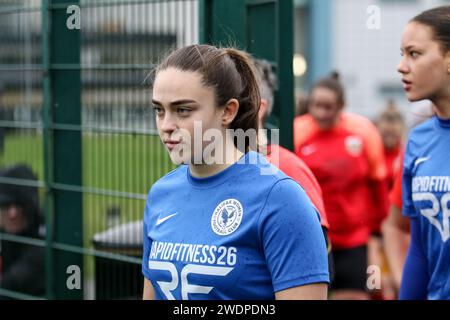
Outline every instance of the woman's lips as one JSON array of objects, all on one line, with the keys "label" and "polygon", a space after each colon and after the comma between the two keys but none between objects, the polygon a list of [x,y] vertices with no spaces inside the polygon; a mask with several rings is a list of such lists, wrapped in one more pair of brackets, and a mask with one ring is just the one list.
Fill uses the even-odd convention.
[{"label": "woman's lips", "polygon": [[168,140],[164,141],[164,143],[165,145],[169,151],[172,151],[173,148],[180,143],[180,141]]},{"label": "woman's lips", "polygon": [[405,80],[401,81],[403,82],[403,86],[404,90],[409,92],[411,90],[412,84],[410,81]]}]

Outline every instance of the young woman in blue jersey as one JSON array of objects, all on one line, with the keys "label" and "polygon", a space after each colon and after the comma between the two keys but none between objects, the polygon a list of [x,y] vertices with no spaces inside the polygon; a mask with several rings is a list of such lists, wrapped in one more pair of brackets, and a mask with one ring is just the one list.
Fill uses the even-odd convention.
[{"label": "young woman in blue jersey", "polygon": [[[144,214],[144,248],[142,268],[144,276],[144,299],[326,299],[328,278],[327,252],[318,214],[300,186],[266,161],[263,156],[250,150],[250,146],[255,146],[258,123],[259,93],[250,57],[238,50],[204,45],[193,45],[176,50],[166,57],[156,69],[152,97],[159,134],[173,162],[181,165],[155,183],[150,190]],[[230,129],[253,132],[243,145]],[[220,133],[211,139],[211,131]]]},{"label": "young woman in blue jersey", "polygon": [[397,70],[401,73],[407,97],[410,101],[429,99],[434,103],[437,115],[415,128],[410,134],[405,155],[403,178],[403,213],[411,219],[411,241],[404,268],[400,293],[400,299],[450,299],[450,236],[449,232],[450,214],[450,168],[448,164],[450,140],[450,5],[425,11],[414,18],[407,24],[403,34],[401,46],[402,58]]}]

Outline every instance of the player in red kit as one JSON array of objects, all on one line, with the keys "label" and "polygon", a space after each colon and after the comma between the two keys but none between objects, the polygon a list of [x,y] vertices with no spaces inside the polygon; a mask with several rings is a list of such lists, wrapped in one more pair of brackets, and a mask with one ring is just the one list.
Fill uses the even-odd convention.
[{"label": "player in red kit", "polygon": [[386,214],[387,208],[387,200],[386,171],[381,138],[375,126],[367,118],[342,111],[345,104],[344,91],[336,76],[322,79],[311,90],[309,100],[309,114],[294,119],[294,135],[295,153],[302,158],[315,175],[322,189],[325,206],[330,226],[329,232],[335,269],[335,278],[332,286],[334,299],[369,299],[366,292],[367,266],[367,244],[372,233],[379,233],[380,225]]},{"label": "player in red kit", "polygon": [[[265,145],[266,149],[266,157],[272,164],[276,165],[279,169],[299,183],[302,186],[321,216],[321,225],[325,230],[329,228],[328,220],[326,214],[322,196],[322,190],[317,180],[312,172],[304,162],[292,152],[281,146],[276,144],[268,144],[267,138],[264,131],[260,129],[259,138],[260,144]],[[274,102],[274,93],[277,83],[276,75],[272,70],[270,63],[264,60],[259,60],[255,59],[254,62],[256,67],[258,84],[261,96],[261,103],[259,113],[259,119],[260,123],[259,128],[263,128],[265,120],[271,114]]]}]

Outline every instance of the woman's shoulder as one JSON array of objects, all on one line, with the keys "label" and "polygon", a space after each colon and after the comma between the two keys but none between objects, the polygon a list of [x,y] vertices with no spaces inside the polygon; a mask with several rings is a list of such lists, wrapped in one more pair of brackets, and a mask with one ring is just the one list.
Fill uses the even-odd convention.
[{"label": "woman's shoulder", "polygon": [[292,193],[297,195],[297,192],[304,192],[303,187],[296,181],[286,174],[275,165],[267,160],[263,155],[259,154],[260,162],[249,167],[251,173],[247,175],[250,183],[255,185],[255,189],[265,190],[267,193],[272,195],[276,194],[280,196],[280,197],[287,196]]},{"label": "woman's shoulder", "polygon": [[289,177],[279,169],[277,163],[271,163],[272,161],[276,162],[280,160],[275,157],[273,151],[279,151],[277,150],[271,150],[272,158],[270,162],[263,154],[254,152],[251,156],[247,158],[248,163],[246,163],[247,167],[248,176],[252,179],[256,178],[260,180],[260,181],[264,181],[270,184],[274,184],[278,181]]},{"label": "woman's shoulder", "polygon": [[410,132],[408,137],[407,148],[407,153],[409,154],[412,152],[419,151],[423,148],[426,148],[429,142],[433,140],[436,136],[436,126],[437,126],[435,117],[433,117],[413,128]]},{"label": "woman's shoulder", "polygon": [[378,130],[371,120],[365,116],[349,112],[343,112],[341,117],[341,121],[340,126],[344,129],[353,134],[358,135],[368,140],[369,140],[375,135],[379,135]]},{"label": "woman's shoulder", "polygon": [[433,117],[413,128],[409,134],[406,148],[404,156],[404,168],[408,170],[408,169],[412,169],[415,165],[416,161],[420,158],[424,159],[428,157],[428,154],[435,143],[436,139],[440,139],[436,134],[436,119]]},{"label": "woman's shoulder", "polygon": [[151,187],[148,194],[164,190],[167,188],[173,188],[178,184],[183,183],[183,179],[185,179],[186,175],[187,166],[185,165],[181,165],[167,173],[156,181]]},{"label": "woman's shoulder", "polygon": [[424,138],[424,135],[430,134],[434,134],[434,130],[437,125],[436,117],[434,116],[433,116],[415,127],[411,130],[409,137],[409,139],[419,140]]}]

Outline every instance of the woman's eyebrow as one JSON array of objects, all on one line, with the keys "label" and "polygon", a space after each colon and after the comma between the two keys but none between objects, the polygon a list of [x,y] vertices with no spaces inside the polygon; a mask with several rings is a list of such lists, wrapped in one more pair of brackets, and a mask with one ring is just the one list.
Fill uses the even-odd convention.
[{"label": "woman's eyebrow", "polygon": [[197,103],[197,101],[189,99],[184,99],[182,100],[178,100],[170,103],[170,105],[175,106],[183,105],[186,104],[190,104]]},{"label": "woman's eyebrow", "polygon": [[[183,99],[181,100],[177,100],[170,103],[170,106],[176,106],[188,104],[197,104],[197,101],[189,99]],[[152,99],[152,103],[158,105],[162,105],[162,103],[156,100]]]},{"label": "woman's eyebrow", "polygon": [[412,44],[414,45],[410,45],[404,48],[405,49],[401,48],[402,53],[404,51],[402,50],[408,51],[412,49],[415,49],[416,47],[416,45]]}]

